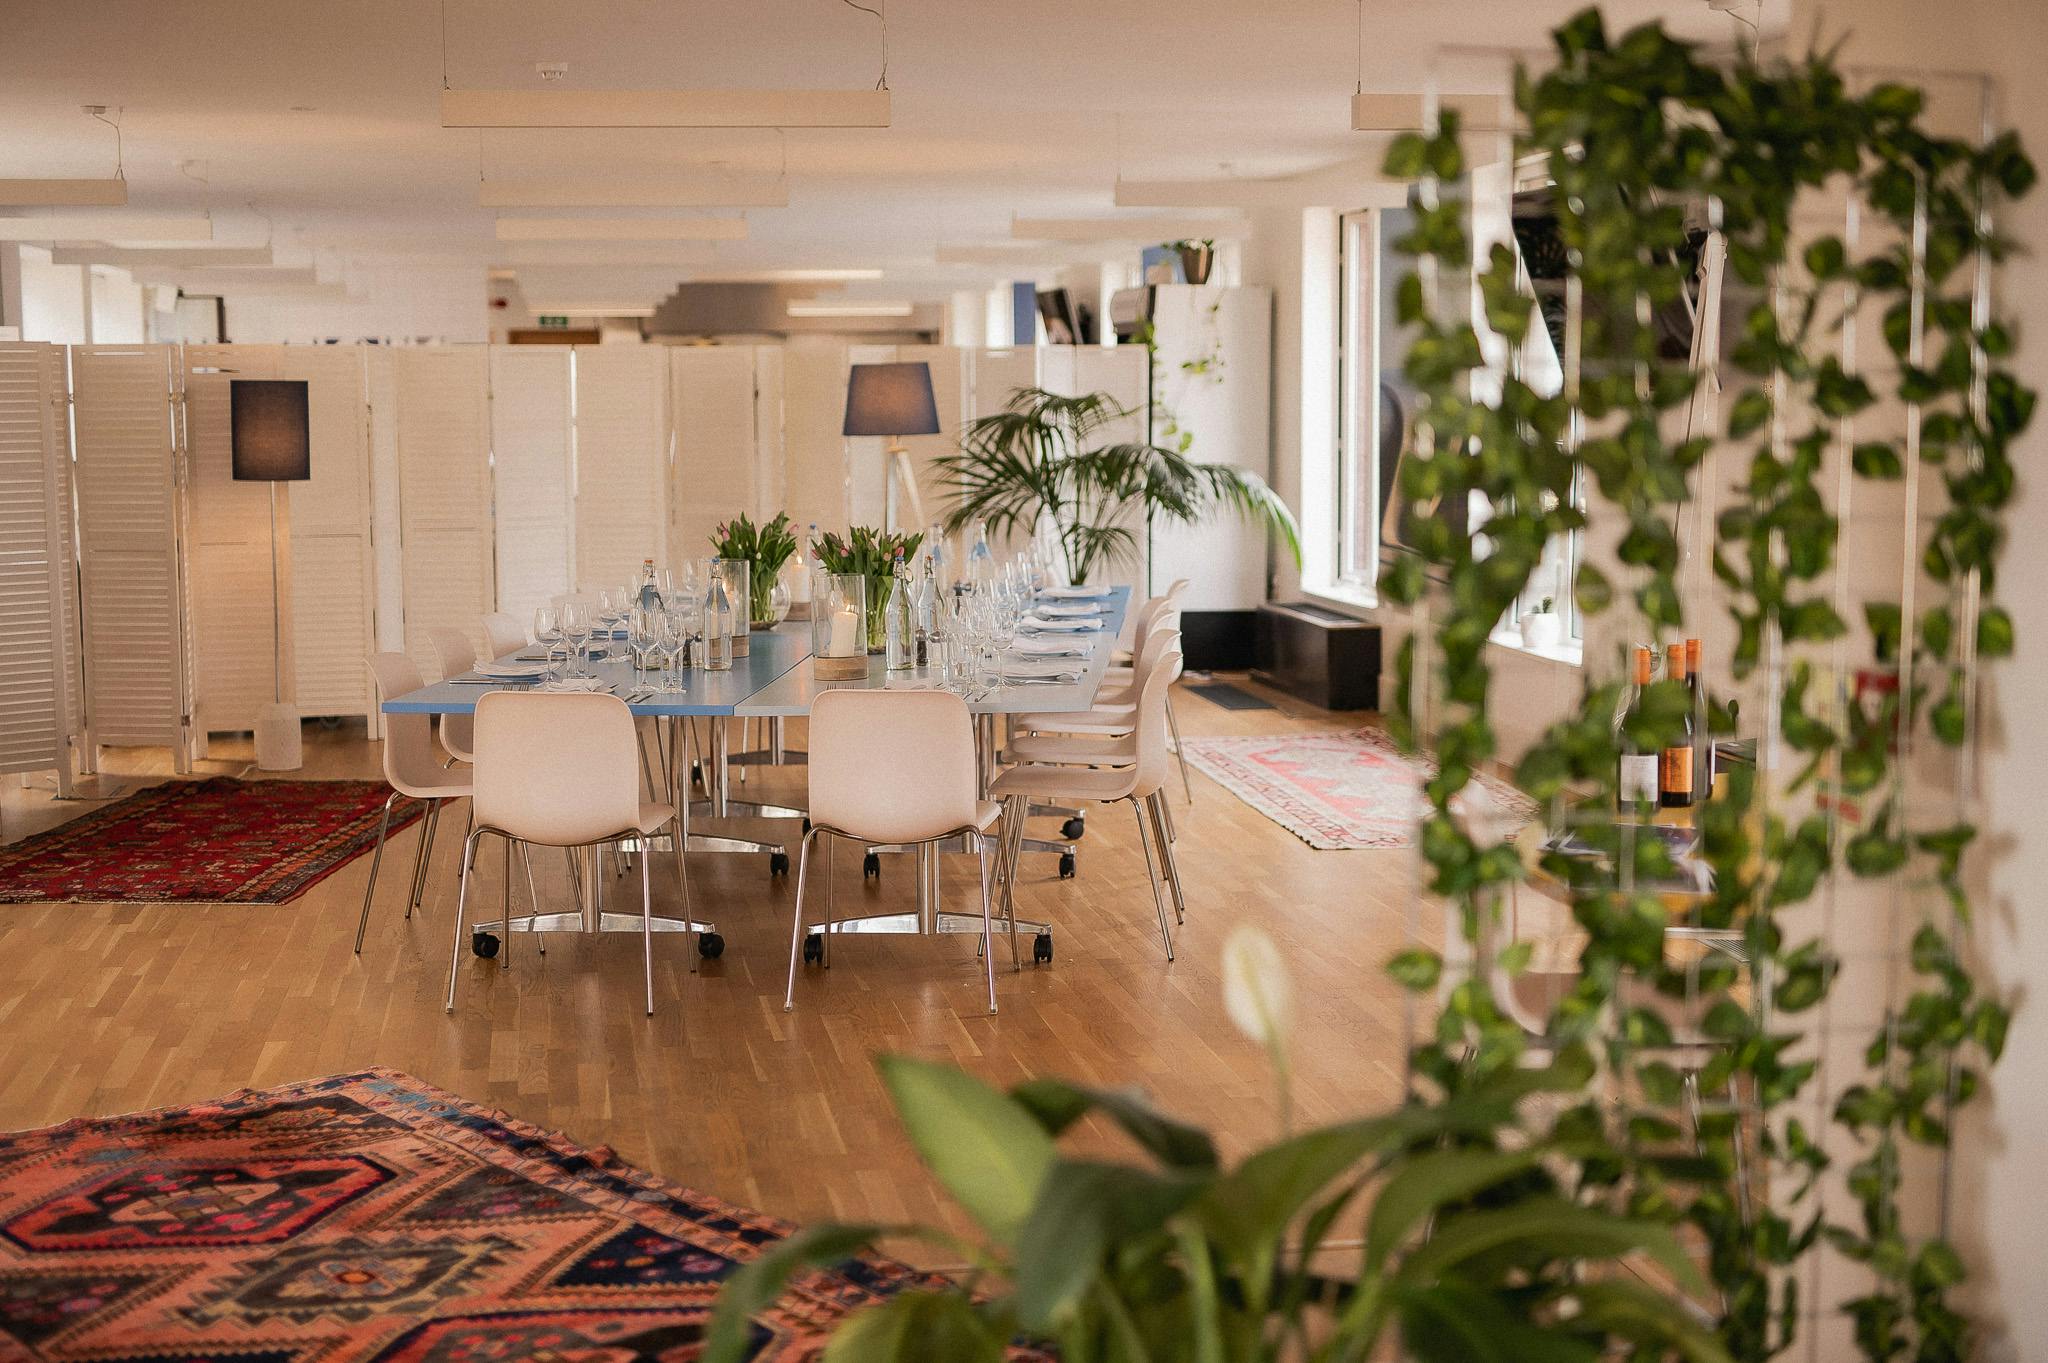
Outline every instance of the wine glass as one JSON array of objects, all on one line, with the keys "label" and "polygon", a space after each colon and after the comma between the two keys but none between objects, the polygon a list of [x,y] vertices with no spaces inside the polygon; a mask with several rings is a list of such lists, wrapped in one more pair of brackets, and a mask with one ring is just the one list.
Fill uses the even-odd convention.
[{"label": "wine glass", "polygon": [[660,687],[662,694],[678,694],[684,691],[680,673],[689,648],[692,631],[687,613],[680,610],[666,610],[658,614],[657,645],[658,654],[666,662]]},{"label": "wine glass", "polygon": [[643,674],[649,670],[648,663],[658,639],[660,627],[660,612],[648,608],[634,607],[627,614],[628,645],[631,652],[636,673]]},{"label": "wine glass", "polygon": [[571,651],[571,676],[579,677],[588,675],[583,656],[589,645],[594,625],[592,605],[583,601],[570,601],[563,604],[559,615],[561,632]]},{"label": "wine glass", "polygon": [[557,609],[550,604],[535,608],[533,619],[534,639],[545,646],[547,664],[552,666],[556,650],[562,642]]},{"label": "wine glass", "polygon": [[609,635],[616,632],[622,626],[633,599],[633,594],[628,588],[602,588],[599,593],[598,612],[600,628]]}]

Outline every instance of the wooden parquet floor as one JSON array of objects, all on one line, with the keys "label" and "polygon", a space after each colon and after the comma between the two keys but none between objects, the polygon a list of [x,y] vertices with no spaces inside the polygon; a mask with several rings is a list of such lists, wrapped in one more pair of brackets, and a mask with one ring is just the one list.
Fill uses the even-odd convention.
[{"label": "wooden parquet floor", "polygon": [[[1042,1074],[1143,1087],[1162,1107],[1211,1127],[1232,1157],[1281,1129],[1265,1056],[1230,1027],[1219,1002],[1219,948],[1232,925],[1256,922],[1272,934],[1292,965],[1298,1002],[1293,1085],[1296,1123],[1322,1122],[1385,1106],[1398,1097],[1403,1000],[1380,966],[1403,942],[1414,875],[1409,851],[1316,852],[1196,772],[1191,807],[1173,790],[1189,912],[1170,965],[1158,943],[1135,826],[1126,805],[1091,812],[1076,880],[1058,880],[1051,856],[1026,858],[1019,912],[1056,924],[1057,962],[1013,975],[999,943],[999,1015],[989,1016],[972,938],[838,939],[831,969],[803,971],[793,1014],[781,1010],[795,876],[771,880],[764,857],[692,854],[697,912],[716,918],[729,947],[695,974],[692,939],[656,937],[656,1016],[643,1016],[639,938],[550,936],[545,957],[521,934],[506,969],[464,954],[458,1012],[442,1012],[457,885],[459,810],[445,820],[420,914],[402,916],[416,828],[393,840],[361,958],[350,950],[370,858],[362,857],[287,906],[0,906],[0,1129],[198,1100],[237,1090],[383,1064],[595,1144],[685,1184],[789,1218],[925,1219],[963,1226],[902,1138],[870,1062],[885,1050],[948,1058],[999,1085]],[[1312,711],[1270,693],[1280,710],[1230,712],[1183,690],[1176,708],[1189,735],[1339,728],[1367,718]],[[308,733],[305,777],[377,776],[377,753],[358,726]],[[862,882],[857,849],[846,847],[836,866],[839,903],[909,905],[914,887],[908,858],[885,858],[882,882]],[[7,841],[90,809],[6,777],[0,807]],[[168,770],[163,752],[109,750],[109,772],[148,779]],[[948,858],[945,897],[964,912],[975,898],[973,859]],[[755,771],[745,787],[801,800],[802,768]],[[486,849],[472,894],[499,904],[499,856]],[[219,742],[203,771],[242,774],[249,754]],[[638,872],[615,885],[613,907],[637,910]],[[667,859],[656,863],[657,909],[676,900]],[[1090,1128],[1082,1145],[1115,1150],[1114,1134]],[[543,899],[567,898],[561,875],[543,877]],[[796,848],[793,824],[754,826]]]}]

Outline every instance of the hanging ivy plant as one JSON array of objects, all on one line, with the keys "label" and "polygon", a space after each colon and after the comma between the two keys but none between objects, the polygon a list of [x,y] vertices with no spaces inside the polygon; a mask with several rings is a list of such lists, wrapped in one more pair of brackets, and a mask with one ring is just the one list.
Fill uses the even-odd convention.
[{"label": "hanging ivy plant", "polygon": [[[1576,349],[1554,394],[1509,373],[1475,400],[1487,352],[1460,284],[1474,277],[1487,329],[1517,347],[1535,320],[1509,245],[1474,259],[1457,118],[1392,144],[1387,172],[1420,182],[1416,226],[1397,246],[1417,261],[1398,293],[1399,322],[1415,330],[1405,372],[1421,396],[1400,490],[1413,505],[1478,495],[1491,510],[1478,540],[1427,523],[1380,585],[1416,622],[1398,657],[1398,725],[1438,757],[1422,844],[1429,890],[1447,901],[1471,968],[1451,970],[1429,950],[1404,952],[1394,977],[1444,1000],[1437,1029],[1412,1055],[1419,1102],[1451,1102],[1519,1068],[1532,1045],[1584,1045],[1600,1064],[1588,1093],[1537,1134],[1573,1152],[1575,1197],[1691,1228],[1705,1243],[1720,1343],[1740,1361],[1782,1354],[1809,1309],[1848,1311],[1865,1357],[1941,1360],[1967,1356],[1969,1327],[1947,1300],[1964,1266],[1941,1236],[1909,1232],[1900,1208],[1906,1147],[1946,1151],[1954,1113],[2002,1051],[2009,1014],[1963,964],[1971,909],[1962,876],[1975,828],[1912,802],[1895,744],[1972,742],[1977,661],[2011,653],[2012,620],[1994,601],[2002,509],[2014,490],[2009,444],[2031,417],[2035,396],[2011,373],[2012,334],[1991,315],[1981,273],[2007,249],[1990,227],[1997,203],[2028,191],[2035,171],[2010,133],[1976,146],[1927,132],[1920,92],[1896,83],[1853,94],[1827,57],[1722,69],[1653,24],[1613,39],[1590,10],[1556,32],[1556,66],[1517,81],[1528,154],[1542,157],[1574,272]],[[1646,887],[1672,868],[1663,846],[1612,815],[1621,742],[1652,750],[1679,739],[1691,702],[1680,682],[1654,681],[1619,734],[1624,689],[1589,643],[1587,683],[1575,713],[1551,725],[1515,766],[1520,785],[1563,810],[1605,861],[1545,857],[1584,935],[1579,982],[1533,1039],[1494,994],[1495,917],[1524,860],[1460,817],[1459,792],[1499,753],[1486,642],[1554,538],[1591,520],[1619,527],[1616,574],[1582,563],[1573,589],[1580,609],[1620,639],[1678,633],[1704,603],[1680,590],[1685,549],[1707,555],[1733,634],[1731,692],[1709,699],[1714,729],[1730,731],[1739,689],[1764,698],[1760,769],[1733,771],[1695,819],[1714,884],[1682,926],[1722,933],[1734,952],[1687,964],[1666,955],[1673,908]],[[1795,1114],[1814,1109],[1816,1019],[1842,969],[1829,940],[1791,926],[1833,875],[1898,878],[1908,904],[1930,883],[1941,901],[1910,941],[1911,991],[1891,1002],[1852,1082],[1830,1075],[1832,1137]],[[1851,486],[1914,478],[1945,496],[1917,553],[1938,599],[1861,603],[1880,655],[1899,658],[1899,696],[1870,713],[1835,702],[1823,649],[1850,629],[1837,564],[1836,460],[1848,462]],[[1731,275],[1759,297],[1723,345],[1720,394],[1702,393],[1696,369],[1659,352],[1653,317],[1689,284],[1688,205],[1707,205]],[[1869,1271],[1852,1300],[1801,1304],[1796,1266],[1824,1242]],[[1862,239],[1802,236],[1799,205],[1832,193],[1864,204]],[[1878,318],[1897,373],[1859,372],[1840,340],[1860,316]],[[1673,1063],[1672,1004],[1694,1005],[1710,1057],[1689,1073]],[[1710,544],[1685,544],[1681,514],[1711,468],[1720,511]],[[1830,1221],[1815,1188],[1844,1149],[1857,1218]],[[1717,402],[1725,437],[1689,433],[1680,417]],[[1573,507],[1569,490],[1583,472],[1589,510]],[[1875,812],[1854,826],[1841,813],[1848,802]]]}]

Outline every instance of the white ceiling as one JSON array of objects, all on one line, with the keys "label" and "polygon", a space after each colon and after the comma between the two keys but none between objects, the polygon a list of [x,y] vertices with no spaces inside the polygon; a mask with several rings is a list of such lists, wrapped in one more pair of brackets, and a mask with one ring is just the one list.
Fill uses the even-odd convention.
[{"label": "white ceiling", "polygon": [[[378,258],[437,258],[478,268],[503,258],[490,211],[475,204],[480,169],[494,178],[639,176],[713,163],[771,173],[787,164],[789,207],[676,212],[745,212],[749,239],[716,245],[707,264],[591,270],[590,287],[653,301],[682,277],[772,268],[880,265],[912,296],[988,279],[989,268],[934,266],[935,245],[1002,241],[1012,218],[1110,215],[1113,180],[1286,175],[1374,153],[1384,139],[1348,131],[1347,100],[1361,74],[1360,5],[1348,0],[866,0],[886,8],[894,125],[886,130],[443,130],[437,108],[443,77],[442,4],[428,0],[0,0],[0,177],[103,176],[114,170],[113,133],[79,111],[88,102],[120,109],[132,212],[213,211],[220,239],[259,243],[270,229],[285,262],[309,247],[330,270]],[[539,88],[535,62],[567,62],[566,87],[866,87],[880,74],[880,24],[839,0],[447,0],[445,60],[450,86]],[[1367,90],[1418,91],[1434,62],[1449,86],[1480,89],[1503,64],[1471,48],[1532,48],[1583,0],[1363,0],[1363,81]],[[1688,35],[1727,42],[1731,21],[1699,0],[1609,0],[1611,28],[1658,16]],[[575,210],[656,217],[665,210]]]}]

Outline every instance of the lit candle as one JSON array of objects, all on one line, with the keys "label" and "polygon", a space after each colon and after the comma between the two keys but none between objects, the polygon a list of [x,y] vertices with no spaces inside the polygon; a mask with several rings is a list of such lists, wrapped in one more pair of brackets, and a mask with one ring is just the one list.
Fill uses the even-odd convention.
[{"label": "lit candle", "polygon": [[861,641],[859,615],[852,607],[846,607],[835,612],[832,616],[828,657],[848,657],[864,651]]}]

